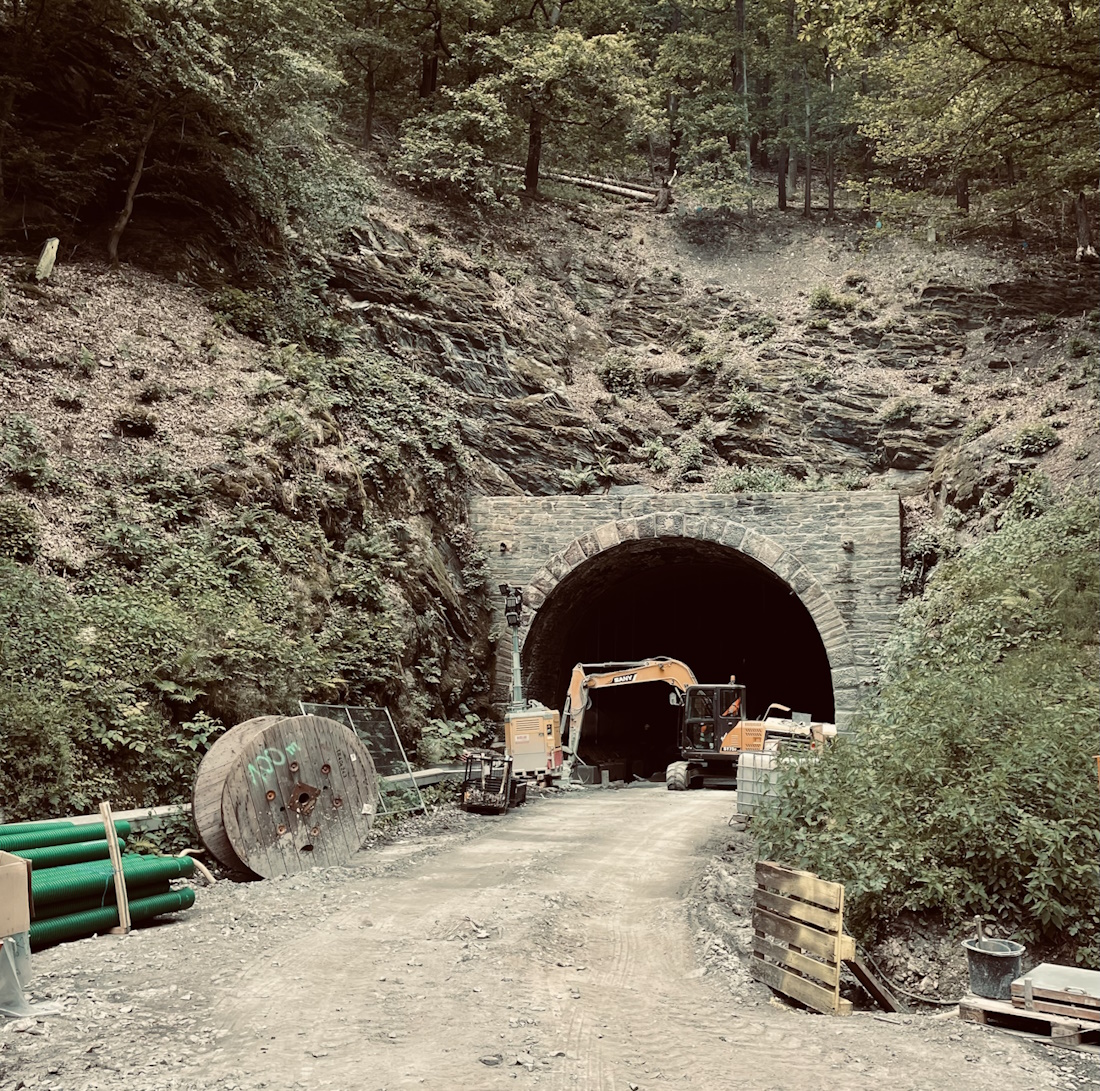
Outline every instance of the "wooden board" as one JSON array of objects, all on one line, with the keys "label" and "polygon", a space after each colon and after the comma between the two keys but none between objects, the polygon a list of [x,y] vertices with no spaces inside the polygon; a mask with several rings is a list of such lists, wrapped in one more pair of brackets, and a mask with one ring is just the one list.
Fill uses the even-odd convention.
[{"label": "wooden board", "polygon": [[851,1014],[851,1002],[838,998],[835,989],[824,987],[779,966],[774,965],[759,958],[754,958],[752,964],[753,976],[781,992],[818,1011],[828,1014]]},{"label": "wooden board", "polygon": [[758,888],[754,895],[755,905],[779,915],[803,922],[826,931],[838,932],[843,928],[842,913],[837,910],[824,909],[803,901],[799,901]]},{"label": "wooden board", "polygon": [[965,996],[959,1003],[959,1016],[965,1021],[1014,1030],[1022,1030],[1048,1037],[1052,1044],[1071,1046],[1100,1040],[1100,1026],[1092,1022],[1085,1022],[1056,1015],[1018,1008],[1010,1003],[972,996]]},{"label": "wooden board", "polygon": [[1099,1009],[1067,1003],[1062,1001],[1055,1001],[1033,998],[1030,1006],[1013,998],[1012,1003],[1015,1010],[1021,1012],[1037,1011],[1038,1012],[1064,1016],[1068,1018],[1090,1022],[1100,1027],[1100,1013]]},{"label": "wooden board", "polygon": [[843,884],[823,881],[811,873],[787,868],[774,863],[761,861],[756,864],[756,882],[758,886],[832,910],[841,910],[843,906]]},{"label": "wooden board", "polygon": [[894,996],[884,981],[879,978],[863,960],[859,955],[857,950],[854,956],[843,960],[845,965],[881,1007],[888,1011],[897,1012],[907,1012],[906,1006]]},{"label": "wooden board", "polygon": [[783,942],[797,947],[802,950],[835,963],[855,955],[854,938],[838,933],[827,933],[796,921],[792,921],[758,908],[753,911],[753,925],[755,929]]},{"label": "wooden board", "polygon": [[838,970],[837,964],[819,961],[795,949],[771,943],[764,934],[756,933],[754,940],[754,954],[761,958],[795,970],[820,982],[835,992]]},{"label": "wooden board", "polygon": [[110,801],[100,802],[99,810],[103,823],[112,869],[112,875],[119,921],[119,925],[109,930],[113,934],[127,934],[131,929],[131,919],[125,879],[123,871],[120,842],[116,832]]},{"label": "wooden board", "polygon": [[367,835],[379,804],[378,780],[370,754],[354,732],[338,722],[317,716],[283,718],[258,730],[244,743],[225,780],[222,796],[222,823],[234,852],[250,870],[263,877],[293,874],[315,866],[332,866],[349,863]]},{"label": "wooden board", "polygon": [[196,773],[192,790],[192,814],[197,830],[206,849],[235,877],[243,879],[256,877],[236,854],[226,834],[222,816],[222,794],[226,778],[245,745],[255,734],[284,718],[272,715],[252,718],[237,725],[219,737],[204,756]]}]

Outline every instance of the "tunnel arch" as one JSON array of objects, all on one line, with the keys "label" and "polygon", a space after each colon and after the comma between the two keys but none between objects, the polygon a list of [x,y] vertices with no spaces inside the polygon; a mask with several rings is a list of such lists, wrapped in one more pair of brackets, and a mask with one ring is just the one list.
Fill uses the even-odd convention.
[{"label": "tunnel arch", "polygon": [[[577,661],[598,661],[667,655],[686,660],[702,681],[724,681],[733,668],[750,687],[750,714],[761,715],[768,700],[783,700],[819,719],[845,720],[858,699],[851,677],[855,656],[845,621],[833,601],[797,556],[772,539],[740,521],[660,511],[643,517],[610,521],[578,537],[549,559],[524,588],[528,607],[519,630],[526,694],[560,708],[569,669]],[[653,684],[626,688],[635,692],[613,698],[639,719],[642,696],[653,710]],[[772,649],[755,637],[766,628],[771,634]],[[607,706],[611,696],[597,698]],[[780,687],[780,670],[787,672]]]}]

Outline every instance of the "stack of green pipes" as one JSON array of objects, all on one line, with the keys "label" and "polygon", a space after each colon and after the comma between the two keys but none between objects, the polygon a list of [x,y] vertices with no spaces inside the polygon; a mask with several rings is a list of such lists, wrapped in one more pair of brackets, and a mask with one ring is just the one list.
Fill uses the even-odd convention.
[{"label": "stack of green pipes", "polygon": [[[66,940],[104,932],[119,925],[113,870],[103,824],[58,820],[0,825],[0,849],[32,861],[33,914],[29,941],[34,950]],[[134,924],[159,915],[189,908],[194,902],[194,891],[189,888],[170,890],[170,880],[194,875],[194,862],[188,857],[163,857],[123,853],[122,862],[131,920]],[[130,833],[130,823],[117,819],[114,824],[121,848],[126,847],[121,837]]]}]

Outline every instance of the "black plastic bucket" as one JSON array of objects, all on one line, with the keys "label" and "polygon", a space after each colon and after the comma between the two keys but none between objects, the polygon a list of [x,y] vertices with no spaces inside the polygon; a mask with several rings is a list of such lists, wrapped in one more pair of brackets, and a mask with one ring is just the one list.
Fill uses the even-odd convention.
[{"label": "black plastic bucket", "polygon": [[1025,948],[1020,944],[1010,940],[984,939],[980,941],[964,940],[963,945],[967,952],[971,993],[981,997],[1009,1001],[1011,997],[1011,982],[1022,975],[1022,958]]}]

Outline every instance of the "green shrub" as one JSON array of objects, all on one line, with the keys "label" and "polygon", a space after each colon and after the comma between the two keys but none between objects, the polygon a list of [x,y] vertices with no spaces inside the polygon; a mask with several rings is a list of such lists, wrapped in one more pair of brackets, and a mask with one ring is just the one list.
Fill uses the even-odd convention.
[{"label": "green shrub", "polygon": [[643,448],[643,458],[647,466],[656,473],[662,473],[669,469],[672,463],[672,453],[659,436],[646,442]]},{"label": "green shrub", "polygon": [[19,487],[29,490],[41,490],[47,488],[54,482],[47,451],[36,424],[22,414],[12,414],[0,427],[0,472]]},{"label": "green shrub", "polygon": [[614,395],[628,397],[638,394],[641,386],[635,364],[628,357],[614,353],[604,357],[596,368],[597,374],[607,390]]},{"label": "green shrub", "polygon": [[987,414],[970,421],[965,425],[961,434],[962,440],[966,442],[971,441],[989,432],[994,426],[994,419]]},{"label": "green shrub", "polygon": [[51,399],[52,403],[58,407],[70,412],[80,412],[84,407],[84,400],[82,395],[78,392],[65,389],[61,389],[56,392]]},{"label": "green shrub", "polygon": [[1037,423],[1024,426],[1004,445],[1004,449],[1020,457],[1037,457],[1059,445],[1061,441],[1053,427],[1046,423]]},{"label": "green shrub", "polygon": [[1087,338],[1077,335],[1073,335],[1067,343],[1067,352],[1070,357],[1076,359],[1084,357],[1088,355],[1094,350],[1095,346],[1094,342]]},{"label": "green shrub", "polygon": [[820,286],[811,292],[810,301],[811,309],[840,316],[844,315],[855,309],[859,301],[853,297],[838,295],[828,286]]},{"label": "green shrub", "polygon": [[0,497],[0,556],[24,562],[32,561],[38,556],[40,537],[38,523],[32,512],[15,497]]},{"label": "green shrub", "polygon": [[704,465],[704,449],[702,444],[696,436],[689,433],[682,436],[677,444],[676,461],[676,471],[680,480],[686,482],[697,482],[702,480],[702,473]]},{"label": "green shrub", "polygon": [[760,315],[748,322],[742,324],[737,327],[738,337],[750,344],[760,344],[775,336],[778,328],[775,319],[768,315]]},{"label": "green shrub", "polygon": [[595,472],[592,467],[577,461],[570,468],[560,472],[559,477],[563,491],[578,495],[584,495],[595,490],[599,483]]},{"label": "green shrub", "polygon": [[455,719],[432,718],[423,726],[417,746],[417,755],[422,762],[429,765],[445,762],[452,762],[460,758],[463,752],[470,747],[490,742],[494,726],[486,723],[479,716],[463,708],[459,709],[460,717]]},{"label": "green shrub", "polygon": [[1053,507],[1054,497],[1049,478],[1038,470],[1021,475],[1013,484],[1013,488],[1003,517],[1008,520],[1031,519],[1042,515]]},{"label": "green shrub", "polygon": [[487,207],[515,205],[514,180],[499,163],[512,130],[512,122],[505,104],[499,96],[480,85],[458,90],[445,90],[447,108],[436,113],[424,113],[405,122],[400,135],[400,150],[393,163],[398,176],[428,193]]},{"label": "green shrub", "polygon": [[1099,505],[1093,499],[1073,501],[1032,519],[1013,520],[960,557],[940,564],[923,597],[904,607],[898,632],[887,649],[882,688],[865,706],[855,735],[826,750],[818,762],[784,774],[786,792],[754,820],[760,854],[846,884],[846,914],[856,934],[867,941],[904,910],[983,915],[1025,942],[1067,942],[1084,965],[1100,966],[1100,892],[1096,864],[1100,835],[1096,805],[1095,724],[1100,692],[1095,674],[1096,614],[1100,608]]},{"label": "green shrub", "polygon": [[138,395],[137,399],[140,404],[145,405],[151,405],[164,400],[168,398],[170,394],[169,388],[162,382],[158,380],[153,380],[144,386]]},{"label": "green shrub", "polygon": [[717,374],[726,362],[727,356],[725,349],[722,345],[714,345],[700,354],[696,362],[696,374],[705,377],[711,377]]},{"label": "green shrub", "polygon": [[702,352],[707,347],[707,337],[702,331],[696,330],[692,330],[683,337],[679,347],[681,352],[691,355]]},{"label": "green shrub", "polygon": [[881,418],[884,425],[908,423],[921,408],[921,403],[915,399],[907,398],[901,398],[883,409]]},{"label": "green shrub", "polygon": [[763,467],[736,467],[723,470],[716,474],[712,484],[712,491],[719,493],[760,492],[778,492],[793,491],[801,488],[801,483],[795,478],[779,470]]},{"label": "green shrub", "polygon": [[114,431],[119,435],[130,438],[153,438],[159,433],[159,419],[156,413],[146,408],[136,405],[122,407],[116,412],[113,424]]},{"label": "green shrub", "polygon": [[743,388],[737,387],[731,391],[726,403],[726,410],[728,418],[736,423],[745,424],[752,422],[764,413],[764,409],[751,393]]},{"label": "green shrub", "polygon": [[208,301],[208,306],[221,320],[243,334],[265,341],[273,339],[277,324],[273,316],[274,305],[272,299],[266,293],[246,291],[235,287],[226,287],[214,293]]}]

